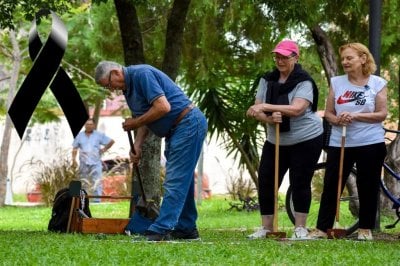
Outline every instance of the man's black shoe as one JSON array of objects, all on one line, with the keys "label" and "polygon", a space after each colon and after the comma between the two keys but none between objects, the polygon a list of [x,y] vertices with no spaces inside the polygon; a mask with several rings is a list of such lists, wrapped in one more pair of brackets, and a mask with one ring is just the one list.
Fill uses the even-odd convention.
[{"label": "man's black shoe", "polygon": [[167,241],[171,240],[171,236],[168,234],[161,234],[150,230],[146,230],[144,233],[144,235],[147,239],[147,241]]},{"label": "man's black shoe", "polygon": [[200,239],[199,234],[197,229],[195,227],[195,229],[187,231],[185,230],[175,230],[171,232],[171,238],[174,239],[179,240],[177,239],[186,240],[198,240]]}]

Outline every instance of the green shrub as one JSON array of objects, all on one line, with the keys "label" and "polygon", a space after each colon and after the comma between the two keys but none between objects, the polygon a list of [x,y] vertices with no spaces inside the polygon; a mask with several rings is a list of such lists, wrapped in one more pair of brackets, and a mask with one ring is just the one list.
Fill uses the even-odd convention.
[{"label": "green shrub", "polygon": [[47,163],[40,160],[36,160],[32,159],[28,164],[32,167],[33,171],[32,172],[35,185],[39,186],[42,194],[42,199],[46,206],[52,206],[55,194],[61,189],[69,186],[69,183],[73,180],[79,180],[79,176],[77,168],[72,167],[72,162],[68,156],[67,151],[59,149],[56,153],[53,160]]},{"label": "green shrub", "polygon": [[238,178],[231,175],[229,177],[229,182],[227,186],[227,190],[229,195],[230,195],[233,200],[238,200],[243,199],[250,198],[254,197],[256,190],[256,189],[252,180],[243,178],[243,171],[241,171]]}]

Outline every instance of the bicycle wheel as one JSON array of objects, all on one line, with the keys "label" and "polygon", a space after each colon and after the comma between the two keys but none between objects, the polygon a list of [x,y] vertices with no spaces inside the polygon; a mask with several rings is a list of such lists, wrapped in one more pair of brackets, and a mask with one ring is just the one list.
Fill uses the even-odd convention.
[{"label": "bicycle wheel", "polygon": [[391,224],[385,226],[386,229],[394,228],[400,219],[400,201],[399,194],[396,189],[397,185],[400,180],[400,175],[393,170],[390,165],[389,166],[386,162],[382,165],[384,166],[385,174],[381,176],[380,182],[381,190],[386,197],[384,200],[381,196],[381,207],[389,209],[394,209],[395,213],[398,218],[395,223]]},{"label": "bicycle wheel", "polygon": [[[357,191],[354,187],[354,185],[350,185],[347,181],[345,189],[342,194],[340,201],[340,217],[339,226],[346,230],[347,235],[349,235],[358,229],[358,196]],[[317,193],[313,193],[313,197],[312,202],[309,213],[307,219],[307,226],[312,228],[316,227],[319,209],[320,195],[314,195]],[[287,213],[290,219],[293,224],[295,223],[293,200],[292,199],[292,189],[289,185],[286,195],[285,201]],[[323,178],[325,171],[326,165],[325,161],[317,164],[315,168],[314,177],[318,176]],[[356,174],[356,170],[352,169],[351,173],[348,179],[351,180],[355,180]]]}]

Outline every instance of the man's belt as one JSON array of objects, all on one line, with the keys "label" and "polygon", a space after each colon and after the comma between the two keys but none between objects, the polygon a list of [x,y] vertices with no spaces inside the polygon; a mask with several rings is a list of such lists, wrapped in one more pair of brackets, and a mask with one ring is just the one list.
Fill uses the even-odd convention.
[{"label": "man's belt", "polygon": [[173,126],[175,126],[179,124],[182,119],[183,119],[186,114],[194,108],[195,108],[195,105],[192,103],[189,105],[182,111],[174,122]]}]

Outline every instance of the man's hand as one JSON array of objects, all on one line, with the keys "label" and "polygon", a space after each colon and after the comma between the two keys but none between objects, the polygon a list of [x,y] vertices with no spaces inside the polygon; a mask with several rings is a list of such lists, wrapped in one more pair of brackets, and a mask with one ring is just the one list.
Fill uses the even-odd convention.
[{"label": "man's hand", "polygon": [[136,118],[126,118],[124,122],[122,124],[123,129],[126,131],[130,130],[134,130],[140,127],[139,123],[138,123]]},{"label": "man's hand", "polygon": [[141,148],[140,148],[136,145],[134,145],[135,153],[131,150],[130,153],[129,152],[131,162],[135,165],[138,165],[139,164],[142,152]]}]

